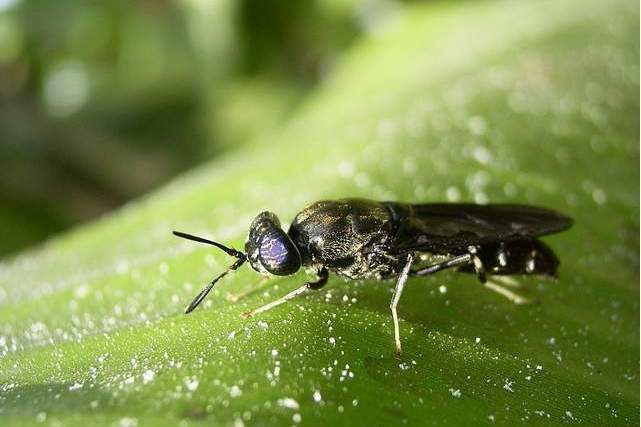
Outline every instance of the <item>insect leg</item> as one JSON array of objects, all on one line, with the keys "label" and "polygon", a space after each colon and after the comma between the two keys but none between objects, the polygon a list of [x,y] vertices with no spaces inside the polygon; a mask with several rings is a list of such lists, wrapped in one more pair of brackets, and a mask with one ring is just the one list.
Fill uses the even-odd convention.
[{"label": "insect leg", "polygon": [[247,289],[235,294],[227,293],[226,296],[227,300],[231,302],[236,302],[245,297],[253,293],[264,286],[271,278],[267,276],[262,276],[261,279],[254,283]]},{"label": "insect leg", "polygon": [[422,269],[410,271],[410,276],[425,276],[449,268],[473,264],[479,278],[485,287],[504,296],[516,304],[531,304],[533,301],[517,294],[506,288],[504,286],[516,287],[520,287],[519,283],[508,277],[502,276],[497,276],[493,277],[489,280],[486,279],[485,272],[483,265],[478,257],[474,253],[476,248],[471,248],[470,253],[454,257],[444,262],[428,266]]},{"label": "insect leg", "polygon": [[531,304],[536,301],[534,301],[517,294],[503,286],[496,283],[491,280],[487,280],[483,285],[487,288],[505,297],[515,304],[520,305]]},{"label": "insect leg", "polygon": [[493,281],[487,281],[486,272],[483,263],[478,255],[478,247],[473,246],[469,246],[468,251],[472,258],[473,265],[478,278],[485,287],[507,298],[515,304],[530,304],[532,301],[515,293]]},{"label": "insect leg", "polygon": [[409,274],[412,276],[424,276],[429,275],[444,269],[456,267],[472,263],[472,255],[468,253],[463,255],[457,256],[441,263],[431,265],[421,269],[417,270],[411,270]]},{"label": "insect leg", "polygon": [[284,303],[289,300],[302,294],[309,290],[317,290],[323,287],[327,283],[328,277],[328,272],[326,269],[322,269],[318,275],[318,280],[314,282],[308,282],[280,298],[249,312],[243,313],[243,316],[247,318],[271,309]]},{"label": "insect leg", "polygon": [[486,278],[485,269],[483,264],[478,254],[478,247],[474,246],[468,246],[468,251],[472,258],[472,262],[476,273],[478,278],[483,284],[486,283]]},{"label": "insect leg", "polygon": [[390,307],[393,317],[396,352],[397,356],[400,356],[401,352],[400,327],[397,311],[397,306],[401,296],[410,271],[411,266],[415,256],[411,253],[407,256],[407,262],[399,276],[391,302]]},{"label": "insect leg", "polygon": [[488,280],[490,280],[505,287],[515,288],[516,289],[523,288],[523,284],[512,277],[508,276],[494,275]]},{"label": "insect leg", "polygon": [[239,258],[236,262],[229,267],[202,289],[201,291],[194,299],[186,309],[184,313],[189,313],[195,309],[204,299],[218,281],[232,271],[236,270],[246,261],[246,257],[244,256]]}]

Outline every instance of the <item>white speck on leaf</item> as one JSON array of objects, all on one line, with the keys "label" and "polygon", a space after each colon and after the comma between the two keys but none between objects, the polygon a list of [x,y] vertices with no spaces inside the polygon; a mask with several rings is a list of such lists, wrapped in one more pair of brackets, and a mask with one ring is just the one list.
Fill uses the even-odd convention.
[{"label": "white speck on leaf", "polygon": [[479,163],[483,165],[485,165],[489,164],[492,160],[492,153],[486,148],[482,146],[478,146],[473,149],[472,154],[475,160]]},{"label": "white speck on leaf", "polygon": [[143,380],[143,384],[146,384],[150,382],[154,379],[155,375],[155,372],[152,370],[147,369],[142,375]]},{"label": "white speck on leaf", "polygon": [[300,408],[299,404],[295,399],[291,398],[282,398],[277,401],[278,405],[289,409],[297,410]]},{"label": "white speck on leaf", "polygon": [[119,424],[120,427],[135,427],[138,425],[138,421],[136,418],[128,417],[124,417],[120,419]]},{"label": "white speck on leaf", "polygon": [[74,384],[69,387],[69,391],[73,391],[81,389],[84,385],[84,383],[80,382],[75,382]]},{"label": "white speck on leaf", "polygon": [[457,187],[451,186],[446,189],[446,197],[449,202],[456,202],[460,200],[461,198],[461,193],[460,191]]},{"label": "white speck on leaf", "polygon": [[184,382],[188,390],[193,392],[194,391],[198,388],[199,384],[199,383],[198,379],[194,378],[186,378]]},{"label": "white speck on leaf", "polygon": [[238,385],[234,385],[230,388],[230,392],[229,393],[232,398],[234,398],[238,397],[242,395],[242,392]]},{"label": "white speck on leaf", "polygon": [[607,201],[607,195],[606,193],[603,189],[599,188],[595,188],[592,193],[592,197],[595,203],[599,204],[597,205],[602,205],[606,203]]}]

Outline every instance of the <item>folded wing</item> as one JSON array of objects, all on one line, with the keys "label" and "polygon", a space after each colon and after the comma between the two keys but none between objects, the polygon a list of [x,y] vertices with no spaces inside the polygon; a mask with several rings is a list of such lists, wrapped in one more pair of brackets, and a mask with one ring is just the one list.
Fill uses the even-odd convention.
[{"label": "folded wing", "polygon": [[507,204],[497,204],[483,205],[458,203],[405,205],[396,203],[387,203],[388,207],[399,216],[398,227],[392,245],[392,250],[396,252],[419,251],[438,253],[464,253],[469,245],[481,245],[506,241],[529,239],[539,236],[556,233],[569,228],[573,222],[571,218],[549,209],[525,205]]}]

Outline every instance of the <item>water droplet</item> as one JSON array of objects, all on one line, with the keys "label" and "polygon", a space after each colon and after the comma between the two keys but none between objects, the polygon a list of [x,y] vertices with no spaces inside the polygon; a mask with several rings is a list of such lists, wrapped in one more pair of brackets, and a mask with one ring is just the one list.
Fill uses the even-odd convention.
[{"label": "water droplet", "polygon": [[119,424],[120,427],[135,427],[138,425],[138,421],[136,418],[128,417],[124,417],[120,419]]},{"label": "water droplet", "polygon": [[446,189],[446,197],[449,202],[456,202],[460,200],[461,198],[461,194],[460,190],[456,187],[455,186],[451,186]]},{"label": "water droplet", "polygon": [[155,375],[155,372],[151,370],[147,370],[143,373],[142,377],[143,379],[143,384],[146,384],[150,382],[154,379]]},{"label": "water droplet", "polygon": [[199,381],[195,378],[186,378],[184,382],[188,390],[193,392],[194,391],[198,388],[199,384]]},{"label": "water droplet", "polygon": [[492,160],[492,154],[486,147],[480,146],[475,146],[472,152],[472,155],[477,162],[483,165],[485,165],[489,164]]},{"label": "water droplet", "polygon": [[238,385],[233,385],[230,390],[230,393],[229,393],[232,398],[234,398],[238,397],[242,395],[242,392]]},{"label": "water droplet", "polygon": [[260,327],[262,329],[267,329],[268,327],[268,323],[264,321],[261,320],[257,322],[258,327]]},{"label": "water droplet", "polygon": [[74,384],[69,387],[69,391],[73,391],[81,389],[84,385],[84,383],[80,382],[75,382]]},{"label": "water droplet", "polygon": [[599,204],[597,205],[602,205],[606,203],[607,201],[607,195],[605,191],[603,189],[599,188],[595,188],[592,193],[592,197],[595,203]]},{"label": "water droplet", "polygon": [[286,408],[291,409],[297,410],[300,408],[299,404],[295,399],[291,398],[282,398],[277,401],[278,405]]}]

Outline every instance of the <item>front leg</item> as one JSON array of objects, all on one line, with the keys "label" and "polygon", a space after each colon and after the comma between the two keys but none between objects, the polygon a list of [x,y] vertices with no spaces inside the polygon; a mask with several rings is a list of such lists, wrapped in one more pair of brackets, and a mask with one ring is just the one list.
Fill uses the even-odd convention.
[{"label": "front leg", "polygon": [[278,299],[260,307],[254,310],[243,313],[244,317],[248,318],[271,309],[280,305],[291,299],[304,293],[309,290],[317,290],[323,287],[327,283],[328,277],[328,270],[323,267],[318,274],[318,279],[313,282],[308,282],[293,291]]},{"label": "front leg", "polygon": [[397,310],[397,306],[403,291],[406,282],[409,275],[410,269],[414,259],[414,256],[411,252],[407,257],[407,262],[400,274],[397,282],[390,306],[392,313],[394,325],[394,330],[396,350],[396,355],[400,357],[401,351],[400,328]]},{"label": "front leg", "polygon": [[231,302],[237,302],[241,299],[253,293],[262,288],[265,284],[271,280],[275,276],[262,276],[258,281],[254,283],[248,288],[238,293],[233,294],[228,292],[226,295],[227,300]]}]

